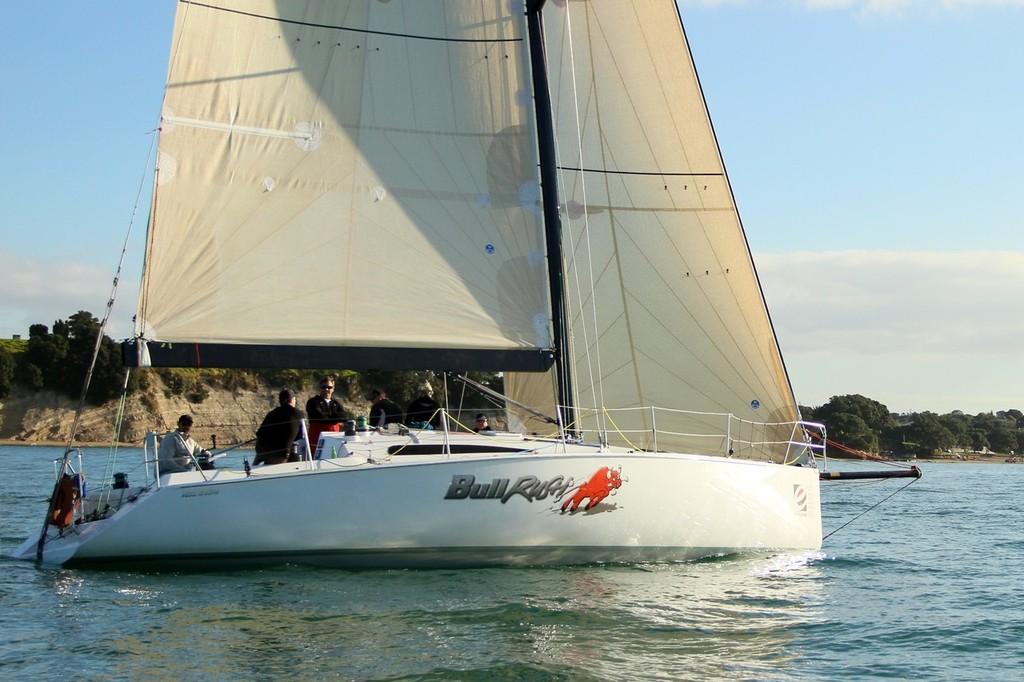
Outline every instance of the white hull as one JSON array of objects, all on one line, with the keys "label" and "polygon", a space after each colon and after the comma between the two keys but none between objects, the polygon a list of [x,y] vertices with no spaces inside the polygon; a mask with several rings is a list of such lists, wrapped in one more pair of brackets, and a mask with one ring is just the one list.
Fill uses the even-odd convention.
[{"label": "white hull", "polygon": [[[525,439],[511,435],[485,436],[454,434],[449,438],[454,450],[477,450],[466,454],[388,454],[388,448],[409,446],[409,438],[385,435],[334,441],[339,458],[255,468],[250,476],[236,469],[170,474],[105,519],[75,524],[58,537],[51,527],[43,555],[43,563],[75,565],[128,564],[132,566],[262,564],[290,562],[341,567],[411,567],[562,564],[690,560],[718,554],[819,549],[821,540],[818,469],[683,454],[645,453],[587,445]],[[419,437],[419,447],[441,449],[445,441],[442,433]],[[35,560],[37,538],[28,539],[14,556]],[[486,453],[486,448],[520,452]]]}]

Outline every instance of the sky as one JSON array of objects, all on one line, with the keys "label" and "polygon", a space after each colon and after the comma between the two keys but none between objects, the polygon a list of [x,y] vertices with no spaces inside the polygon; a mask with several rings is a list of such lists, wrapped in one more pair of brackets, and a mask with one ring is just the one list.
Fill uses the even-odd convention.
[{"label": "sky", "polygon": [[[859,393],[897,412],[985,412],[1024,407],[1024,142],[1024,0],[677,0],[797,400],[816,407],[835,395]],[[29,324],[51,324],[83,309],[103,318],[123,245],[128,247],[107,334],[114,338],[130,336],[148,208],[148,176],[169,48],[174,0],[55,0],[44,3],[8,3],[0,30],[0,58],[5,74],[0,120],[0,338],[27,337]]]}]

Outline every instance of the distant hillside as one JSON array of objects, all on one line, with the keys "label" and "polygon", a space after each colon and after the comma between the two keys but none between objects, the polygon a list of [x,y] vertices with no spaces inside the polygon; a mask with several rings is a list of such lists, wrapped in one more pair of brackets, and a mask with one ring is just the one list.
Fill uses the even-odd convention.
[{"label": "distant hillside", "polygon": [[[155,386],[144,393],[138,392],[129,395],[124,413],[120,443],[141,443],[147,430],[165,431],[173,429],[178,416],[185,413],[192,414],[196,422],[191,433],[201,444],[210,447],[215,435],[218,448],[251,440],[266,412],[276,406],[276,389],[263,385],[255,390],[238,389],[230,390],[209,385],[201,402],[192,402],[184,395],[172,395],[157,376]],[[0,439],[35,443],[52,442],[63,443],[67,441],[73,424],[77,402],[52,391],[28,392],[18,389],[0,402]],[[85,409],[79,425],[77,443],[110,443],[113,438],[113,427],[117,409],[117,400],[104,405]],[[340,400],[350,414],[366,414],[370,404],[364,401],[348,402],[340,395]],[[300,408],[313,393],[310,388],[309,395],[300,393]]]}]

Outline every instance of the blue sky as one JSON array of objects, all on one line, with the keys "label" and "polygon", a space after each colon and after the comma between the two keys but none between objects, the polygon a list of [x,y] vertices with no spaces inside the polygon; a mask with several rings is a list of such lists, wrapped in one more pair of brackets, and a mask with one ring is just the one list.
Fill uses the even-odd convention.
[{"label": "blue sky", "polygon": [[[679,0],[686,29],[795,390],[802,405],[820,405],[836,394],[860,393],[898,411],[977,412],[1024,407],[1024,366],[1019,351],[1024,335],[1024,52],[1019,43],[1024,26],[1024,0]],[[27,335],[28,324],[63,318],[82,308],[102,317],[122,244],[135,211],[136,224],[109,333],[116,338],[129,334],[148,206],[147,160],[160,107],[174,5],[171,0],[11,3],[0,27],[0,58],[5,66],[5,94],[0,112],[0,230],[4,285],[0,293],[0,336]]]}]

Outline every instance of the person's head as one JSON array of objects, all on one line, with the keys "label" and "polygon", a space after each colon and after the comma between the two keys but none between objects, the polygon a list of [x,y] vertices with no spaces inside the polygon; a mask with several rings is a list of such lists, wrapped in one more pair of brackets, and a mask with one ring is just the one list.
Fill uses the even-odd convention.
[{"label": "person's head", "polygon": [[283,406],[286,405],[294,405],[295,401],[295,395],[292,391],[288,389],[283,389],[279,394],[279,404]]},{"label": "person's head", "polygon": [[386,395],[384,391],[380,389],[374,389],[370,394],[370,399],[374,404],[386,398]]},{"label": "person's head", "polygon": [[329,376],[323,376],[320,381],[320,393],[321,397],[328,398],[332,395],[335,388],[335,381],[333,377]]},{"label": "person's head", "polygon": [[423,382],[418,388],[419,395],[424,396],[432,396],[433,392],[432,387],[429,382]]},{"label": "person's head", "polygon": [[178,430],[184,432],[188,432],[191,428],[193,424],[193,420],[192,416],[187,414],[182,414],[179,418],[177,422],[177,426]]},{"label": "person's head", "polygon": [[476,428],[488,428],[489,425],[487,416],[483,413],[478,413],[475,417]]}]

